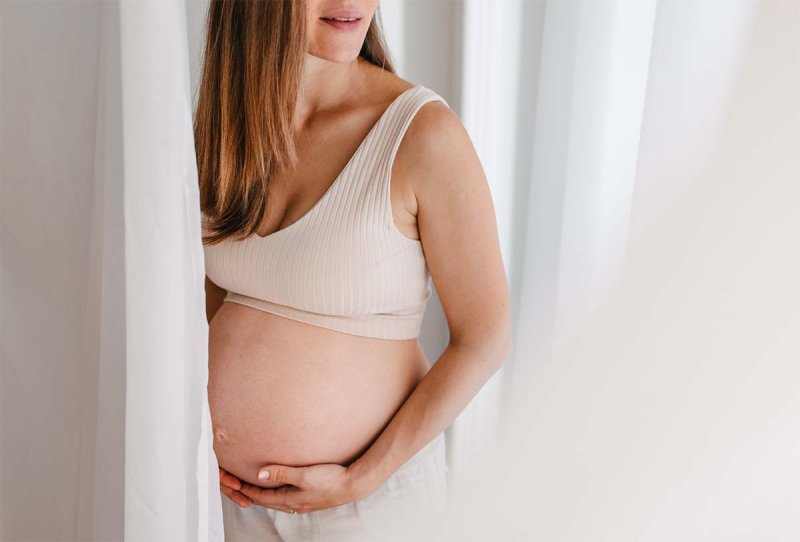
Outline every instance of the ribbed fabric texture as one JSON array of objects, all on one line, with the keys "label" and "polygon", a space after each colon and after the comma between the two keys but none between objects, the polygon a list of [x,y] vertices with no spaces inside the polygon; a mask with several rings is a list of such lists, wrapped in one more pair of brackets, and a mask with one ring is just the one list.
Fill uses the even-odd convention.
[{"label": "ribbed fabric texture", "polygon": [[226,240],[216,245],[204,247],[206,272],[211,281],[228,291],[225,301],[238,303],[288,318],[351,334],[388,339],[409,339],[419,336],[421,320],[431,292],[430,277],[421,242],[407,237],[398,230],[393,219],[390,195],[391,166],[401,141],[416,112],[428,101],[439,100],[450,106],[440,95],[421,85],[416,85],[398,95],[373,126],[339,175],[317,203],[296,222],[263,238],[254,234],[242,240]]}]

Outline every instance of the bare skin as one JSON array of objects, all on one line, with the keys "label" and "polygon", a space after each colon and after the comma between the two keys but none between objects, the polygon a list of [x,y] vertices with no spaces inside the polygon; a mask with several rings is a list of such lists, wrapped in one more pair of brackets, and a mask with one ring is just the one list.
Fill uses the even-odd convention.
[{"label": "bare skin", "polygon": [[[207,314],[209,321],[209,397],[222,492],[242,507],[256,504],[286,511],[307,512],[366,497],[419,449],[447,426],[498,368],[511,347],[507,286],[500,252],[492,201],[482,168],[464,128],[453,112],[440,102],[428,102],[416,113],[398,150],[391,176],[391,204],[396,227],[407,237],[420,240],[450,328],[450,344],[432,369],[417,340],[395,340],[361,337],[287,319],[235,303],[222,303],[225,292],[206,278]],[[360,42],[321,30],[312,40],[297,123],[300,167],[275,183],[266,217],[257,234],[265,236],[298,220],[317,202],[389,103],[412,83],[357,58]],[[313,0],[308,3],[314,26],[318,10],[339,7],[337,2]],[[354,2],[371,18],[377,1]],[[268,465],[271,477],[263,482],[256,474]]]},{"label": "bare skin", "polygon": [[416,340],[400,341],[359,337],[284,318],[235,303],[224,303],[216,313],[209,327],[209,397],[214,433],[214,448],[220,467],[244,481],[269,487],[256,479],[257,471],[264,464],[277,463],[295,466],[322,463],[350,464],[366,449],[428,370],[429,365]]}]

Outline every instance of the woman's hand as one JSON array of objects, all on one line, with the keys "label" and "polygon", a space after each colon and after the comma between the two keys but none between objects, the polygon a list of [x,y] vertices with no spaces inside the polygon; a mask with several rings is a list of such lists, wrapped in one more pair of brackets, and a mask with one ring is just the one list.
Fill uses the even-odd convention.
[{"label": "woman's hand", "polygon": [[[230,499],[241,507],[246,508],[252,504],[252,500],[245,495],[240,491],[242,483],[243,483],[241,479],[220,467],[219,466],[220,482],[220,487],[222,492]],[[272,484],[268,487],[277,488],[282,484]]]},{"label": "woman's hand", "polygon": [[240,491],[242,483],[240,479],[219,467],[220,483],[220,489],[226,496],[241,507],[246,508],[252,504],[252,500],[242,493]]},{"label": "woman's hand", "polygon": [[[336,464],[328,463],[301,467],[292,467],[280,465],[269,465],[259,470],[259,480],[276,484],[288,484],[272,489],[263,488],[237,480],[239,484],[238,488],[228,488],[258,505],[286,512],[306,513],[347,503],[362,498],[362,492],[357,488],[352,474],[347,467]],[[269,473],[267,477],[260,476],[265,472]]]}]

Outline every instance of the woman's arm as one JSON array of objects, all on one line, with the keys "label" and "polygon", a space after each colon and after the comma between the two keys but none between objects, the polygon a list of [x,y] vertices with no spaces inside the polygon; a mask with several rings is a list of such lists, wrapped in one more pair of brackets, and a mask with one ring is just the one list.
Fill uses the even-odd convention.
[{"label": "woman's arm", "polygon": [[417,222],[427,262],[445,313],[450,333],[449,345],[369,449],[348,468],[356,494],[367,495],[374,491],[405,462],[451,423],[501,365],[510,352],[512,345],[508,287],[502,260],[492,199],[483,170],[466,130],[453,112],[438,101],[421,108],[412,122],[399,150],[395,165],[407,178],[417,200]]},{"label": "woman's arm", "polygon": [[206,275],[205,280],[206,306],[207,320],[209,324],[222,304],[227,291],[214,284]]}]

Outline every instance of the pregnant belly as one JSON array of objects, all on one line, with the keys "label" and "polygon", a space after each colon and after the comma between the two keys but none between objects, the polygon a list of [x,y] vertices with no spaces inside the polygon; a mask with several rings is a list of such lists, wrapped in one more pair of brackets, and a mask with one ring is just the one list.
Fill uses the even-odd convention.
[{"label": "pregnant belly", "polygon": [[220,467],[249,483],[269,487],[255,478],[259,468],[270,463],[297,466],[325,463],[348,464],[358,458],[381,432],[430,367],[416,340],[384,340],[347,334],[284,318],[232,302],[224,302],[209,325],[209,399],[214,435],[214,449]]}]

